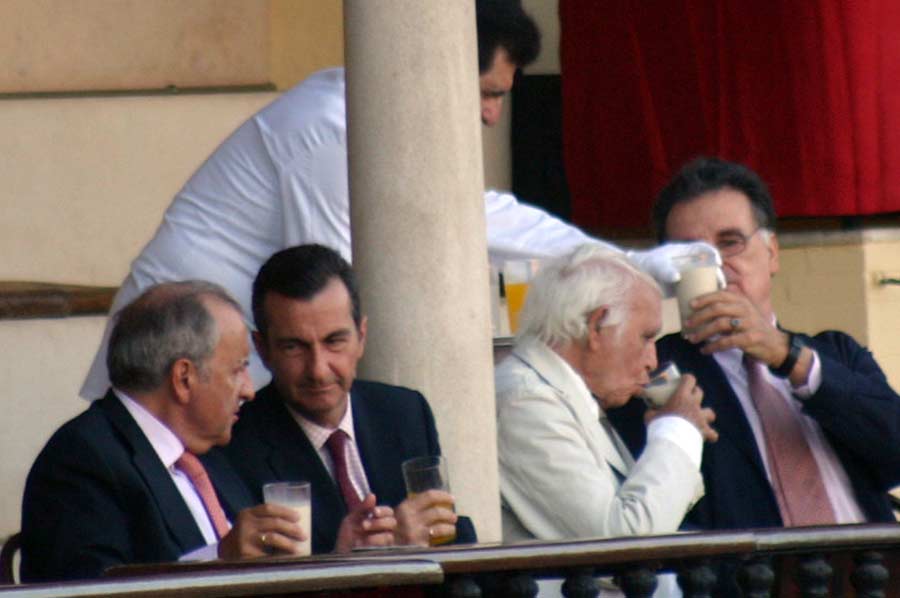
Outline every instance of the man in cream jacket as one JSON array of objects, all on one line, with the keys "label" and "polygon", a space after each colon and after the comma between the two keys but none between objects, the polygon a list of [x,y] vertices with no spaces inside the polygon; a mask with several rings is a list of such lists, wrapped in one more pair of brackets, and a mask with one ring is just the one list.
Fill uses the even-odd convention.
[{"label": "man in cream jacket", "polygon": [[505,542],[535,538],[545,540],[675,533],[686,512],[704,493],[699,471],[703,440],[716,441],[717,433],[710,427],[715,414],[701,407],[702,392],[691,374],[685,374],[676,392],[665,406],[651,412],[647,419],[648,445],[636,462],[608,422],[603,410],[625,404],[648,380],[648,374],[657,364],[654,340],[661,328],[661,293],[656,283],[618,254],[596,245],[584,245],[565,257],[544,265],[533,282],[520,318],[520,329],[513,352],[496,370],[499,463]]}]

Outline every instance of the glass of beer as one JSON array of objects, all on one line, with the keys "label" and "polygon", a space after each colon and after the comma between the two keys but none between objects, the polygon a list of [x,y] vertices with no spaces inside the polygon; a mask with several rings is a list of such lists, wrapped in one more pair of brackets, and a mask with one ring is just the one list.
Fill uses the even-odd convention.
[{"label": "glass of beer", "polygon": [[[447,461],[443,456],[432,456],[418,457],[403,462],[401,466],[406,487],[408,498],[414,498],[417,494],[434,489],[450,493],[450,488]],[[434,546],[441,545],[454,541],[456,537],[455,527],[453,532],[449,535],[433,536],[429,537],[429,545]],[[454,506],[450,504],[438,505],[454,511]]]},{"label": "glass of beer", "polygon": [[307,539],[299,543],[299,555],[304,556],[311,555],[311,539],[312,535],[311,522],[311,486],[309,482],[275,482],[263,485],[263,495],[265,504],[276,504],[288,507],[296,511],[300,517],[299,525],[307,535]]},{"label": "glass of beer", "polygon": [[509,316],[510,331],[513,335],[519,330],[519,314],[524,304],[530,283],[539,266],[538,260],[515,260],[505,262],[502,272],[505,297]]}]

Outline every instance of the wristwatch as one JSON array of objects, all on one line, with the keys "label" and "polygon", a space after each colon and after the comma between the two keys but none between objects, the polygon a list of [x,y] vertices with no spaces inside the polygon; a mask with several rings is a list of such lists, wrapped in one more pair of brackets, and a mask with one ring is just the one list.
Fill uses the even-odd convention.
[{"label": "wristwatch", "polygon": [[806,345],[801,337],[791,332],[785,331],[789,335],[788,354],[782,363],[777,367],[768,366],[770,371],[773,375],[782,378],[787,378],[794,368],[798,360],[802,350]]}]

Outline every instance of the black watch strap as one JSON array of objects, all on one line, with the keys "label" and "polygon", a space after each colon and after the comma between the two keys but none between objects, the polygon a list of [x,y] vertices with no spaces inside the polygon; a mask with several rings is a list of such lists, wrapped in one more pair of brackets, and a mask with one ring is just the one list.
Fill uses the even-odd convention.
[{"label": "black watch strap", "polygon": [[769,367],[772,374],[781,378],[787,378],[794,368],[800,356],[802,350],[805,344],[799,336],[791,332],[786,332],[789,336],[789,350],[787,355],[783,362],[777,367]]}]

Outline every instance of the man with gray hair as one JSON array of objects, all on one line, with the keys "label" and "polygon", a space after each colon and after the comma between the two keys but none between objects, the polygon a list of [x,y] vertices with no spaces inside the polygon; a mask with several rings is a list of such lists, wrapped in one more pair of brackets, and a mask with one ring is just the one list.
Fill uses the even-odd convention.
[{"label": "man with gray hair", "polygon": [[710,426],[715,414],[701,407],[702,392],[691,375],[686,373],[669,403],[648,415],[648,444],[636,463],[606,418],[604,410],[624,404],[648,382],[648,374],[657,364],[654,340],[661,328],[661,293],[655,281],[631,265],[624,257],[592,243],[580,247],[569,255],[544,265],[531,285],[520,319],[520,329],[512,354],[496,368],[499,466],[505,542],[533,538],[548,540],[583,537],[611,537],[675,532],[689,508],[704,494],[699,471],[703,440],[715,441],[718,435]]},{"label": "man with gray hair", "polygon": [[170,561],[185,557],[233,558],[259,556],[273,552],[294,553],[309,530],[301,530],[294,510],[276,505],[250,507],[253,498],[223,457],[210,449],[228,443],[240,404],[255,397],[247,368],[250,348],[239,305],[219,286],[193,281],[161,284],[151,288],[120,312],[111,335],[108,362],[112,385],[106,396],[57,431],[36,459],[26,482],[22,516],[22,577],[26,582],[97,577],[110,565]]}]

